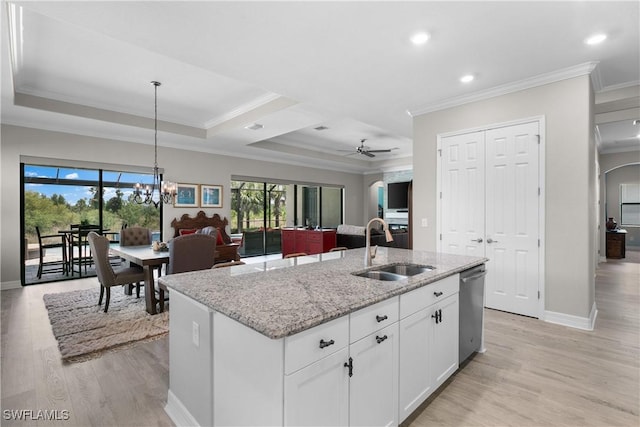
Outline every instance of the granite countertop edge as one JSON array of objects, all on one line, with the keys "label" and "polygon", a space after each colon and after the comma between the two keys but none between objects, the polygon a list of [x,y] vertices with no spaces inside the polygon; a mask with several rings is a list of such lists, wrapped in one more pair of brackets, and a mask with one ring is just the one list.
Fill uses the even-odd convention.
[{"label": "granite countertop edge", "polygon": [[[420,274],[399,282],[387,282],[355,276],[351,273],[368,270],[362,266],[363,251],[355,250],[345,251],[341,258],[295,266],[289,264],[297,261],[283,260],[264,263],[264,272],[250,272],[250,265],[220,269],[206,270],[162,277],[158,280],[172,291],[179,292],[214,311],[221,313],[272,339],[278,339],[293,335],[385,300],[414,290],[486,262],[487,258],[450,255],[388,248],[384,248],[384,254],[372,268],[382,265],[416,262],[416,258],[423,264],[437,264],[436,269],[431,272]],[[435,262],[428,262],[443,257],[453,265],[445,267]],[[344,287],[339,284],[331,287],[331,279],[345,280]],[[234,276],[232,272],[243,270],[251,273]],[[332,288],[337,293],[343,290],[347,293],[340,296],[332,295]],[[268,270],[271,265],[285,266],[276,270]],[[295,295],[304,295],[307,299],[297,301]],[[412,259],[407,253],[420,254]],[[282,288],[282,294],[276,294]],[[317,280],[309,279],[318,276]],[[263,289],[270,286],[274,289]],[[298,310],[295,303],[301,306]]]}]

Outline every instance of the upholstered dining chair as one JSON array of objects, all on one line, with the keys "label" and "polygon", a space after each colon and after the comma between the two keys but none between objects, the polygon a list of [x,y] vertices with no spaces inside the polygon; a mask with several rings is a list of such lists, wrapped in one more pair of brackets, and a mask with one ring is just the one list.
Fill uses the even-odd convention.
[{"label": "upholstered dining chair", "polygon": [[[39,264],[36,278],[41,279],[43,273],[59,273],[68,274],[67,250],[64,234],[50,235],[42,235],[38,226],[36,226],[36,230],[39,246]],[[60,248],[62,252],[62,260],[48,261],[44,261],[46,249],[55,249]],[[50,243],[45,243],[43,239],[48,239]],[[55,239],[55,241],[51,243],[51,239]]]},{"label": "upholstered dining chair", "polygon": [[175,274],[185,272],[212,268],[215,262],[216,237],[208,234],[188,234],[173,238],[169,243],[169,262],[167,266],[167,274]]},{"label": "upholstered dining chair", "polygon": [[143,227],[127,227],[120,230],[120,246],[131,246],[152,245],[152,233],[150,229]]},{"label": "upholstered dining chair", "polygon": [[139,298],[139,288],[140,282],[144,281],[144,273],[142,268],[138,267],[127,267],[114,270],[109,259],[109,239],[94,232],[90,232],[87,237],[88,239],[96,269],[96,273],[101,286],[100,290],[99,305],[102,305],[103,296],[106,288],[106,298],[104,312],[108,311],[110,299],[110,287],[118,285],[127,285],[133,283],[137,283],[138,296]]}]

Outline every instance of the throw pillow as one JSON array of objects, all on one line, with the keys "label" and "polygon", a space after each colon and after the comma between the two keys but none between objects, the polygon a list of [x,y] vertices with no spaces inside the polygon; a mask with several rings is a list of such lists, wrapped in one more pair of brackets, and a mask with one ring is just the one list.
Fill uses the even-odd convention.
[{"label": "throw pillow", "polygon": [[180,236],[185,235],[192,234],[196,233],[197,229],[181,229],[180,228],[179,233]]}]

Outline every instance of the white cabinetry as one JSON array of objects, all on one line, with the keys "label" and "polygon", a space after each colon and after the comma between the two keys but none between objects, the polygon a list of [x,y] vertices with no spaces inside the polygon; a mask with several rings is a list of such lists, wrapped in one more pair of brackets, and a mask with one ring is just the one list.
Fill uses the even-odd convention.
[{"label": "white cabinetry", "polygon": [[284,425],[313,425],[334,426],[355,425],[367,426],[378,425],[397,425],[398,361],[398,298],[394,297],[358,311],[352,314],[285,339]]},{"label": "white cabinetry", "polygon": [[400,341],[399,390],[399,417],[401,422],[409,415],[440,385],[458,368],[458,327],[459,323],[458,314],[459,275],[453,275],[433,284],[402,295],[400,299],[400,314],[399,331]]}]

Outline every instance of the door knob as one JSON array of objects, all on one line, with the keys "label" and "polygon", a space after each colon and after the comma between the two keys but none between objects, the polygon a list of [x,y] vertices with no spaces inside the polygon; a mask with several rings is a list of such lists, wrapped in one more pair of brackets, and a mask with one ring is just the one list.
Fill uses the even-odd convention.
[{"label": "door knob", "polygon": [[472,242],[482,243],[483,241],[483,239],[481,238],[477,238],[479,239],[471,239]]}]

